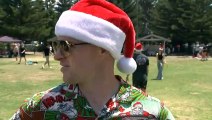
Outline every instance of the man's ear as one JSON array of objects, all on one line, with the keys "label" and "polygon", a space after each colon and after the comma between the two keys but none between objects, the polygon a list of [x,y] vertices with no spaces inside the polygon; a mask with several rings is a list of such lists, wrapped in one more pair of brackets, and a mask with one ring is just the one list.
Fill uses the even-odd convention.
[{"label": "man's ear", "polygon": [[108,53],[107,52],[105,49],[101,48],[100,49],[102,54]]},{"label": "man's ear", "polygon": [[100,54],[106,56],[111,56],[109,51],[106,50],[102,48],[100,48]]}]

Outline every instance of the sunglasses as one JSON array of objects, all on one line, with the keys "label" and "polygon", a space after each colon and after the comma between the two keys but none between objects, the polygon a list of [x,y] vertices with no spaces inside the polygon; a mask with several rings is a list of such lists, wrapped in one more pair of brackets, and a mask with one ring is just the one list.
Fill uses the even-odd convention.
[{"label": "sunglasses", "polygon": [[56,54],[56,51],[60,51],[60,53],[64,56],[68,56],[70,54],[71,48],[72,48],[79,45],[86,45],[90,43],[76,43],[76,44],[68,42],[69,41],[64,41],[60,40],[62,41],[57,41],[53,42],[52,46],[53,46],[54,51]]}]

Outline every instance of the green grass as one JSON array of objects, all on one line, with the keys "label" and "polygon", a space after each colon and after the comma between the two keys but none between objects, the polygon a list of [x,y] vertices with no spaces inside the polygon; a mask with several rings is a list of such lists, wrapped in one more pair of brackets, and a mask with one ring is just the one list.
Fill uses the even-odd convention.
[{"label": "green grass", "polygon": [[[164,80],[161,81],[157,80],[153,80],[157,74],[157,70],[156,61],[154,57],[150,57],[150,65],[148,81],[148,86],[147,90],[150,95],[158,98],[162,100],[165,104],[172,112],[177,120],[211,120],[212,118],[212,77],[212,61],[201,62],[201,61],[187,57],[167,57],[167,63],[164,67]],[[29,55],[27,58],[32,60],[36,60],[40,63],[37,65],[24,65],[23,63],[19,65],[12,59],[0,58],[0,120],[5,120],[9,119],[12,115],[23,102],[25,98],[30,97],[35,93],[41,91],[46,90],[57,85],[62,82],[59,63],[51,59],[51,62],[53,69],[40,69],[45,59],[40,56]],[[124,79],[127,75],[121,74]],[[114,71],[118,74],[120,73],[117,70]]]}]

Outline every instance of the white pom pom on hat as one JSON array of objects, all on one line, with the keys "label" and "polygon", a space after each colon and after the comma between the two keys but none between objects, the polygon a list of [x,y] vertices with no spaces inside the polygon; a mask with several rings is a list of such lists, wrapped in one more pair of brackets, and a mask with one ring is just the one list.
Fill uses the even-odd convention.
[{"label": "white pom pom on hat", "polygon": [[124,73],[129,74],[133,73],[136,69],[137,67],[137,65],[134,59],[132,58],[127,58],[124,56],[120,58],[117,63],[117,68],[118,68],[120,72]]},{"label": "white pom pom on hat", "polygon": [[[120,71],[124,73],[130,74],[134,72],[137,67],[136,63],[132,57],[133,57],[134,48],[135,44],[135,33],[133,25],[130,19],[126,13],[122,10],[111,3],[104,0],[80,0],[68,10],[62,13],[55,27],[55,34],[58,36],[65,36],[70,37],[101,47],[110,52],[111,55],[118,61],[117,66]],[[121,51],[123,47],[123,55],[121,58]]]}]

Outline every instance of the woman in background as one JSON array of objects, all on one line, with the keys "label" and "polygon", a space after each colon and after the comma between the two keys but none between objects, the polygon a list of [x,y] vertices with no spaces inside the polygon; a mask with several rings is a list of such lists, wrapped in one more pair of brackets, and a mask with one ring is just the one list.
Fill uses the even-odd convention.
[{"label": "woman in background", "polygon": [[160,47],[158,53],[156,54],[157,62],[158,73],[157,78],[158,80],[162,80],[163,78],[163,67],[165,63],[165,56],[163,52],[163,48]]}]

